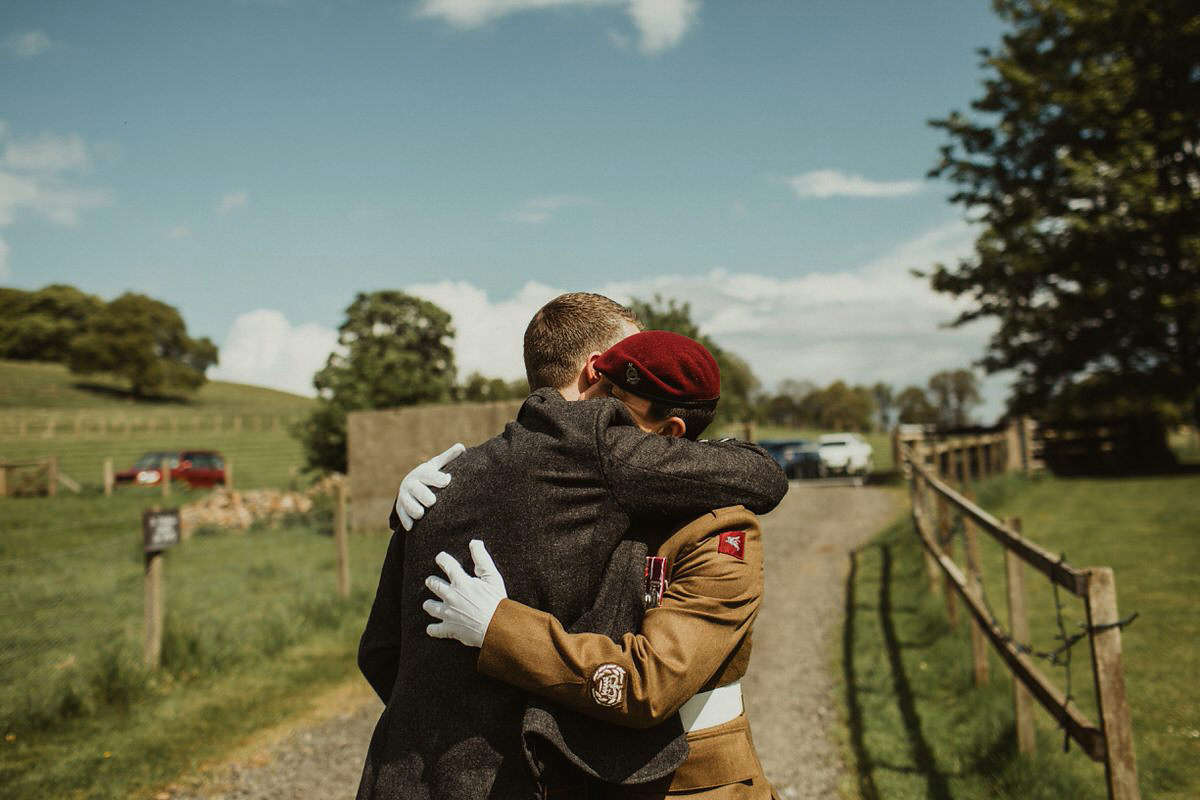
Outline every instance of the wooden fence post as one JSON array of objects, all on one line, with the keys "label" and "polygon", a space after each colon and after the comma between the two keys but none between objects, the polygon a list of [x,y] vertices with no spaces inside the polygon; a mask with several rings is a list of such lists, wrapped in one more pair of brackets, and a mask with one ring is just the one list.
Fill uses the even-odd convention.
[{"label": "wooden fence post", "polygon": [[346,502],[346,495],[344,483],[340,481],[334,484],[335,502],[335,516],[334,533],[336,553],[337,577],[337,587],[339,595],[343,598],[348,598],[350,589],[350,579],[348,559],[348,548]]},{"label": "wooden fence post", "polygon": [[160,479],[162,498],[168,498],[170,494],[170,485],[171,481],[170,462],[169,457],[165,457],[161,460],[160,469]]},{"label": "wooden fence post", "polygon": [[144,620],[145,627],[144,664],[148,669],[156,669],[160,666],[163,627],[164,592],[163,581],[163,553],[159,551],[145,553],[144,578],[144,599],[145,603]]},{"label": "wooden fence post", "polygon": [[8,466],[0,461],[0,498],[7,497],[8,493],[7,485],[8,481]]},{"label": "wooden fence post", "polygon": [[[954,557],[954,549],[951,531],[952,522],[950,504],[940,493],[937,499],[937,530],[938,544],[943,553],[953,561]],[[957,627],[959,620],[957,606],[957,599],[952,580],[949,575],[942,574],[942,585],[948,621],[952,627]]]},{"label": "wooden fence post", "polygon": [[[930,487],[917,472],[913,471],[912,475],[916,492],[914,503],[919,504],[920,518],[919,524],[931,526],[935,524],[931,517],[931,505],[928,498]],[[936,594],[939,588],[940,568],[937,562],[927,548],[921,547],[927,578],[931,594]]]},{"label": "wooden fence post", "polygon": [[[964,536],[967,554],[968,578],[970,586],[978,599],[983,603],[982,572],[982,564],[977,533],[973,523],[965,514],[962,518],[964,529]],[[983,630],[972,615],[970,628],[973,672],[973,682],[976,687],[987,685],[989,681],[988,642]],[[964,487],[963,493],[969,501],[975,502],[974,492]]]},{"label": "wooden fence post", "polygon": [[111,496],[114,488],[114,476],[113,459],[110,457],[104,459],[103,468],[103,483],[105,496]]},{"label": "wooden fence post", "polygon": [[226,490],[233,491],[235,486],[234,481],[234,472],[233,461],[226,459],[224,468],[225,476],[225,481],[224,485]]},{"label": "wooden fence post", "polygon": [[[1005,548],[1006,587],[1010,636],[1019,644],[1027,644],[1031,641],[1024,585],[1024,563],[1010,548]],[[1019,753],[1030,754],[1035,751],[1036,743],[1031,694],[1014,674],[1012,678],[1015,727]],[[1013,516],[1007,520],[1008,527],[1017,532],[1021,533],[1021,520]]]},{"label": "wooden fence post", "polygon": [[[1092,633],[1090,640],[1096,693],[1101,727],[1104,735],[1106,754],[1106,775],[1109,800],[1137,800],[1140,796],[1138,785],[1131,719],[1123,673],[1121,651],[1121,629],[1116,626]],[[1108,567],[1089,568],[1086,609],[1089,628],[1114,623],[1119,620],[1113,571]]]}]

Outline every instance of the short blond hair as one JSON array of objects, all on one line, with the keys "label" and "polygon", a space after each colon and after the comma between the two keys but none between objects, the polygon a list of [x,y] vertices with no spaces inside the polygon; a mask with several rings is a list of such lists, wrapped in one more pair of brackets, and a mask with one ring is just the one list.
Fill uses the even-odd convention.
[{"label": "short blond hair", "polygon": [[641,328],[641,324],[630,309],[602,295],[583,292],[562,294],[546,304],[534,315],[524,333],[524,359],[530,392],[545,387],[560,389],[570,385],[575,379],[589,353],[604,351],[623,338],[625,322]]}]

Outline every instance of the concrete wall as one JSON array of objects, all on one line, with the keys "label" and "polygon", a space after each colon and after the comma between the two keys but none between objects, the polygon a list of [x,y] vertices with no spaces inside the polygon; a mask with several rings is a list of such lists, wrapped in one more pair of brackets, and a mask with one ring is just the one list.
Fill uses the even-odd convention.
[{"label": "concrete wall", "polygon": [[351,412],[348,417],[348,465],[351,503],[350,524],[356,531],[377,531],[385,529],[399,483],[409,470],[457,442],[470,446],[478,444],[501,432],[507,423],[515,418],[522,401],[499,401],[495,402],[445,405],[429,405],[395,409]]}]

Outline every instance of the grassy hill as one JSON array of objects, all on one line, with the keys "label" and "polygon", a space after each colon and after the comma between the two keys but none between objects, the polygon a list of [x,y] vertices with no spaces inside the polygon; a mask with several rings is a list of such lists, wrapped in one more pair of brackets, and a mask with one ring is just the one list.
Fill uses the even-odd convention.
[{"label": "grassy hill", "polygon": [[213,411],[253,408],[266,412],[306,411],[313,401],[309,398],[277,390],[211,380],[193,395],[166,399],[134,401],[128,394],[128,387],[119,381],[101,376],[82,376],[71,374],[62,364],[0,360],[0,411],[23,410],[54,410],[127,412],[132,408],[162,410]]},{"label": "grassy hill", "polygon": [[135,401],[120,383],[103,379],[80,379],[58,364],[0,361],[0,458],[15,459],[58,456],[60,470],[91,489],[101,485],[104,459],[112,458],[117,469],[127,466],[145,451],[179,449],[216,449],[234,463],[236,484],[242,488],[285,485],[291,469],[302,464],[300,445],[288,432],[288,426],[303,418],[313,407],[314,400],[286,392],[226,382],[209,382],[191,397]]}]

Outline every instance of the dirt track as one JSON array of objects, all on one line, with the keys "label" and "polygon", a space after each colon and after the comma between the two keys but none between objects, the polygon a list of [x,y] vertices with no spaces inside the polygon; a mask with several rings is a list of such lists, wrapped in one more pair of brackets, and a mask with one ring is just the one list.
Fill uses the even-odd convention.
[{"label": "dirt track", "polygon": [[[849,551],[862,544],[899,510],[899,494],[872,487],[820,486],[795,482],[779,509],[764,518],[766,565],[766,594],[754,638],[754,652],[750,670],[743,684],[755,741],[769,778],[784,799],[834,797],[843,768],[837,748],[827,733],[836,718],[831,646],[842,616],[845,568]],[[284,798],[352,798],[355,792],[365,749],[381,707],[363,681],[320,698],[312,714],[264,734],[242,748],[233,758],[158,794],[159,800],[277,800]]]}]

